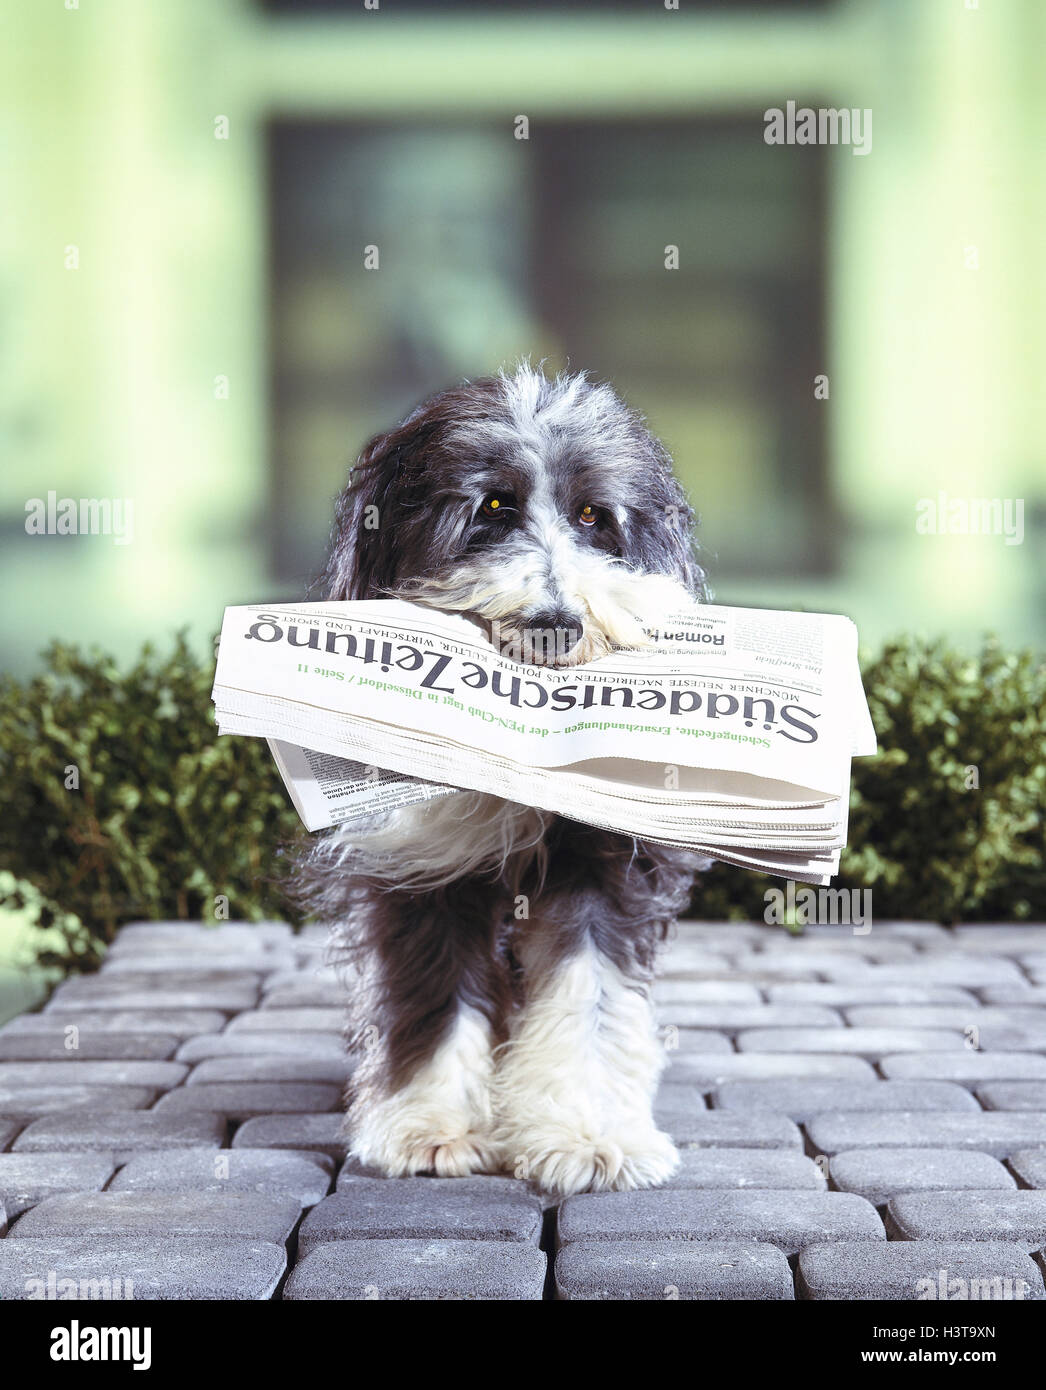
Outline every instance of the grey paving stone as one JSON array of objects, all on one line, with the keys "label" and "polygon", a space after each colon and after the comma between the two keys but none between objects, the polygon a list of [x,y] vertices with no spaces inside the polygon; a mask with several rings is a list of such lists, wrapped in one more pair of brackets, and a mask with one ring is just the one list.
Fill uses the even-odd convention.
[{"label": "grey paving stone", "polygon": [[978,1189],[1012,1190],[1017,1186],[1012,1176],[997,1159],[983,1152],[927,1148],[878,1148],[845,1150],[830,1160],[830,1175],[834,1189],[857,1193],[879,1208],[892,1197],[911,1192]]},{"label": "grey paving stone", "polygon": [[262,1009],[277,1009],[311,1007],[328,1007],[344,1009],[346,1005],[346,990],[340,983],[314,980],[307,976],[293,983],[286,983],[264,993],[261,1003]]},{"label": "grey paving stone", "polygon": [[200,1034],[217,1034],[226,1026],[226,1013],[211,1009],[146,1009],[78,1011],[74,1015],[60,1018],[53,1013],[22,1015],[10,1021],[0,1031],[0,1036],[29,1032],[49,1034],[64,1040],[72,1027],[78,1029],[80,1037],[101,1032],[158,1033],[184,1039]]},{"label": "grey paving stone", "polygon": [[885,982],[876,977],[870,980],[863,976],[860,983],[837,984],[829,983],[794,983],[774,986],[767,990],[768,1001],[775,1004],[816,1004],[828,1007],[845,1007],[861,1005],[976,1005],[977,998],[970,990],[954,986],[937,986],[930,984],[906,984]]},{"label": "grey paving stone", "polygon": [[556,1297],[563,1300],[740,1300],[785,1301],[793,1299],[793,1279],[787,1257],[774,1246],[765,1243],[657,1241],[636,1239],[580,1241],[562,1247],[555,1256]]},{"label": "grey paving stone", "polygon": [[[379,1169],[363,1165],[354,1157],[349,1155],[341,1162],[335,1185],[335,1191],[340,1192],[350,1185],[362,1180],[386,1180],[385,1174]],[[521,1184],[524,1190],[533,1190],[532,1185]]]},{"label": "grey paving stone", "polygon": [[187,1066],[173,1062],[133,1061],[84,1061],[73,1064],[67,1061],[8,1062],[0,1065],[0,1089],[19,1087],[45,1087],[80,1083],[85,1085],[142,1087],[152,1090],[165,1090],[180,1084],[188,1074]]},{"label": "grey paving stone", "polygon": [[5,1151],[22,1129],[24,1124],[23,1120],[10,1118],[0,1115],[0,1151]]},{"label": "grey paving stone", "polygon": [[1004,1007],[1016,1006],[1020,1008],[1046,1004],[1046,986],[1038,985],[1026,985],[1020,986],[1013,985],[1009,986],[987,986],[977,992],[986,1005]]},{"label": "grey paving stone", "polygon": [[[1023,1186],[1034,1189],[1046,1189],[1046,1147],[1035,1149],[1018,1150],[1010,1154],[1008,1162],[1011,1168]],[[1042,1139],[1042,1144],[1046,1146],[1046,1133]]]},{"label": "grey paving stone", "polygon": [[812,1079],[804,1080],[733,1082],[717,1088],[713,1094],[713,1104],[716,1110],[747,1112],[769,1110],[784,1114],[803,1125],[815,1115],[842,1110],[854,1112],[905,1111],[925,1110],[979,1112],[979,1107],[968,1089],[950,1082],[908,1082],[875,1080],[858,1083],[845,1081]]},{"label": "grey paving stone", "polygon": [[865,1028],[850,1027],[838,1030],[816,1029],[763,1029],[744,1031],[735,1040],[740,1053],[847,1054],[873,1059],[892,1053],[955,1050],[965,1048],[965,1039],[961,1033],[935,1029]]},{"label": "grey paving stone", "polygon": [[[300,935],[295,938],[293,945],[296,961],[296,969],[298,973],[306,973],[319,974],[330,968],[327,944],[321,947],[303,941]],[[273,983],[270,979],[267,984]]]},{"label": "grey paving stone", "polygon": [[889,1079],[933,1079],[953,1081],[973,1088],[986,1080],[1046,1080],[1046,1057],[1030,1052],[982,1052],[965,1048],[953,1053],[934,1052],[883,1057],[879,1064],[882,1074]]},{"label": "grey paving stone", "polygon": [[278,970],[294,969],[295,957],[292,950],[239,952],[234,950],[206,953],[202,960],[190,951],[146,952],[115,947],[107,954],[99,972],[102,977],[132,973],[143,975],[169,974],[183,974],[190,962],[195,971],[202,973],[202,966],[209,971],[222,971],[243,979],[252,978],[252,982],[260,985],[263,980]]},{"label": "grey paving stone", "polygon": [[[873,934],[884,936],[894,936],[915,941],[923,945],[946,944],[952,940],[952,930],[938,924],[923,921],[893,920],[874,921],[872,929]],[[819,928],[808,926],[807,931],[825,930],[830,931],[838,931],[838,927]]]},{"label": "grey paving stone", "polygon": [[1046,1080],[1042,1081],[1023,1081],[989,1082],[976,1087],[976,1097],[986,1109],[1005,1111],[1035,1111],[1046,1114]]},{"label": "grey paving stone", "polygon": [[755,1113],[710,1110],[668,1117],[667,1125],[655,1108],[655,1118],[666,1127],[677,1146],[705,1148],[710,1147],[787,1150],[802,1150],[802,1137],[797,1126],[784,1115],[766,1111]]},{"label": "grey paving stone", "polygon": [[8,1227],[7,1213],[1,1200],[0,1202],[0,1237],[6,1235]]},{"label": "grey paving stone", "polygon": [[305,1082],[245,1082],[241,1083],[204,1083],[179,1088],[162,1096],[154,1108],[158,1114],[183,1114],[189,1112],[216,1112],[234,1120],[245,1120],[261,1115],[282,1112],[322,1112],[335,1110],[343,1105],[341,1087],[332,1084]]},{"label": "grey paving stone", "polygon": [[184,946],[194,952],[205,951],[209,948],[224,949],[234,945],[246,950],[255,948],[259,942],[282,946],[294,943],[295,937],[288,923],[280,922],[247,922],[231,921],[212,924],[175,920],[170,922],[146,921],[125,924],[117,934],[116,941],[122,949],[133,944],[143,950],[165,950],[173,946]]},{"label": "grey paving stone", "polygon": [[92,1110],[79,1110],[48,1115],[31,1122],[14,1142],[15,1153],[74,1152],[111,1151],[117,1163],[124,1163],[137,1154],[199,1149],[209,1152],[222,1146],[227,1134],[226,1120],[217,1114],[162,1115],[154,1111],[99,1113]]},{"label": "grey paving stone", "polygon": [[333,967],[321,965],[309,966],[300,965],[294,969],[277,971],[265,980],[263,987],[263,996],[267,997],[270,993],[285,986],[302,984],[310,982],[327,985],[341,983],[337,970]]},{"label": "grey paving stone", "polygon": [[[243,968],[194,962],[186,952],[177,956],[160,972],[141,967],[125,970],[100,970],[95,973],[73,976],[58,987],[53,997],[83,998],[90,997],[106,998],[140,990],[161,991],[231,990],[248,996],[261,994],[261,974]],[[163,979],[155,978],[159,972]]]},{"label": "grey paving stone", "polygon": [[816,1164],[796,1151],[747,1148],[705,1147],[685,1147],[680,1150],[680,1167],[661,1189],[742,1189],[756,1188],[794,1190],[806,1189],[824,1191],[826,1186],[825,1178]]},{"label": "grey paving stone", "polygon": [[289,939],[278,943],[267,941],[257,937],[249,938],[226,935],[222,930],[192,934],[157,935],[154,939],[117,937],[109,948],[103,961],[103,968],[127,959],[145,962],[155,959],[173,958],[180,961],[183,969],[188,961],[197,969],[201,963],[211,965],[217,962],[252,960],[293,953],[293,941]]},{"label": "grey paving stone", "polygon": [[668,958],[672,958],[674,952],[687,946],[720,948],[728,950],[739,949],[758,942],[766,932],[764,924],[733,922],[718,923],[709,921],[684,920],[672,924],[669,936]]},{"label": "grey paving stone", "polygon": [[[869,925],[871,929],[854,938],[860,941],[899,941],[922,945],[946,945],[954,944],[951,930],[934,923],[874,919]],[[797,942],[809,941],[833,942],[841,937],[854,936],[853,926],[845,923],[814,923],[805,925],[801,933],[792,938]]]},{"label": "grey paving stone", "polygon": [[0,1153],[0,1198],[10,1220],[45,1199],[60,1193],[100,1191],[112,1176],[116,1167],[111,1155],[54,1153]]},{"label": "grey paving stone", "polygon": [[821,976],[828,980],[841,979],[847,982],[862,977],[871,967],[860,954],[829,950],[812,944],[804,948],[773,950],[766,949],[740,954],[735,957],[735,965],[738,970],[764,973],[769,972],[782,977],[800,979]]},{"label": "grey paving stone", "polygon": [[[746,984],[747,974],[734,969],[728,956],[705,955],[700,958],[692,957],[680,968],[674,961],[668,970],[654,982],[653,996],[660,1002],[683,1001],[689,998],[693,986],[699,986],[722,976],[729,976],[738,983]],[[816,979],[812,971],[802,970],[802,979]],[[782,973],[783,979],[790,979],[790,971]],[[753,970],[753,976],[757,976],[759,970]]]},{"label": "grey paving stone", "polygon": [[981,1027],[988,1024],[1008,1026],[1012,1024],[1032,1022],[1039,1018],[1046,1025],[1046,1010],[1035,1008],[1003,1008],[977,1004],[970,1005],[906,1006],[858,1006],[845,1009],[846,1021],[853,1027],[900,1028],[942,1028],[963,1031],[971,1026]]},{"label": "grey paving stone", "polygon": [[826,941],[797,939],[786,948],[798,958],[820,953],[829,955],[837,964],[854,958],[860,964],[902,963],[922,958],[917,943],[897,938],[882,938],[873,932],[860,936],[855,935],[843,940]]},{"label": "grey paving stone", "polygon": [[1046,948],[1046,926],[1039,924],[1022,924],[1007,923],[995,925],[968,924],[954,927],[955,943],[964,950],[987,949],[999,954]]},{"label": "grey paving stone", "polygon": [[194,1151],[144,1155],[133,1158],[124,1166],[109,1185],[109,1190],[116,1192],[251,1192],[296,1199],[302,1207],[313,1206],[327,1195],[331,1184],[334,1162],[328,1156],[313,1152],[242,1148],[208,1152]]},{"label": "grey paving stone", "polygon": [[978,1026],[973,1040],[980,1049],[987,1052],[1046,1051],[1046,1013],[1038,1024],[1012,1020],[1004,1024],[988,1023]]},{"label": "grey paving stone", "polygon": [[978,1114],[957,1112],[896,1112],[879,1114],[850,1112],[827,1113],[812,1117],[806,1126],[811,1144],[816,1152],[832,1155],[848,1149],[880,1147],[945,1148],[980,1151],[1002,1159],[1016,1150],[1040,1145],[1046,1132],[1045,1113],[988,1111]]},{"label": "grey paving stone", "polygon": [[325,1199],[306,1216],[299,1234],[299,1250],[303,1252],[330,1241],[369,1239],[463,1239],[539,1243],[542,1214],[541,1202],[512,1178],[489,1177],[457,1179],[417,1177],[397,1179],[360,1179],[344,1186],[338,1193]]},{"label": "grey paving stone", "polygon": [[107,1192],[50,1197],[23,1215],[12,1228],[19,1239],[42,1237],[49,1240],[72,1236],[151,1236],[155,1237],[196,1236],[210,1238],[240,1237],[249,1240],[279,1243],[286,1242],[299,1219],[301,1208],[296,1199],[241,1192]]},{"label": "grey paving stone", "polygon": [[255,1032],[328,1032],[341,1033],[345,1023],[345,1009],[316,1007],[296,1009],[259,1009],[240,1013],[229,1025],[228,1033]]},{"label": "grey paving stone", "polygon": [[238,1127],[232,1141],[232,1148],[263,1148],[305,1150],[323,1153],[340,1159],[346,1151],[346,1141],[341,1133],[345,1116],[341,1113],[289,1113],[285,1114],[268,1114],[249,1119]]},{"label": "grey paving stone", "polygon": [[1018,1244],[1030,1252],[1046,1246],[1046,1192],[1020,1189],[1012,1192],[974,1191],[910,1194],[894,1197],[887,1205],[886,1223],[892,1239],[907,1240],[939,1239],[960,1241],[1001,1240]]},{"label": "grey paving stone", "polygon": [[683,1000],[692,999],[696,1002],[706,1002],[716,997],[716,990],[730,985],[739,984],[759,990],[761,998],[772,987],[782,983],[803,982],[816,982],[818,978],[816,971],[795,969],[776,971],[772,969],[750,970],[724,968],[718,971],[696,972],[689,978],[693,988],[688,988]]},{"label": "grey paving stone", "polygon": [[50,1016],[86,1011],[98,1011],[107,1009],[136,1010],[149,1008],[222,1010],[227,1012],[253,1008],[259,998],[258,975],[242,976],[233,972],[167,972],[157,975],[135,972],[80,977],[60,985],[43,1011]]},{"label": "grey paving stone", "polygon": [[319,1057],[306,1054],[298,1055],[275,1056],[262,1054],[251,1056],[227,1056],[208,1059],[198,1064],[189,1075],[186,1084],[190,1086],[208,1083],[241,1082],[287,1082],[310,1081],[332,1084],[343,1087],[353,1068],[349,1057]]},{"label": "grey paving stone", "polygon": [[797,1288],[799,1298],[819,1300],[1022,1300],[1040,1300],[1046,1297],[1042,1277],[1034,1262],[1018,1243],[983,1241],[973,1245],[930,1239],[924,1241],[854,1242],[847,1241],[807,1246],[798,1257]]},{"label": "grey paving stone", "polygon": [[868,1062],[857,1057],[791,1053],[785,1054],[754,1053],[744,1054],[710,1054],[674,1052],[670,1054],[669,1078],[673,1081],[688,1082],[709,1090],[731,1081],[809,1077],[831,1077],[856,1081],[869,1081],[875,1078],[875,1072]]},{"label": "grey paving stone", "polygon": [[76,1062],[110,1060],[162,1061],[171,1059],[179,1045],[177,1037],[158,1033],[88,1032],[80,1030],[78,1035],[70,1038],[63,1032],[16,1033],[0,1036],[0,1063],[15,1061],[59,1061]]},{"label": "grey paving stone", "polygon": [[694,981],[689,983],[685,998],[672,1001],[661,1001],[658,994],[656,982],[653,994],[655,1009],[659,1016],[663,1010],[669,1011],[686,1003],[723,1005],[727,1004],[756,1005],[762,1002],[761,992],[755,984],[741,981]]},{"label": "grey paving stone", "polygon": [[[694,1005],[707,1004],[711,996],[706,987],[709,982],[707,978],[688,977],[660,979],[655,982],[651,995],[658,1016],[670,1021],[675,1013]],[[756,998],[760,998],[757,991]]]},{"label": "grey paving stone", "polygon": [[874,979],[868,983],[892,983],[933,987],[951,985],[974,989],[992,985],[1021,984],[1024,978],[1019,968],[1012,960],[983,953],[970,953],[933,951],[927,956],[914,962],[873,967]]},{"label": "grey paving stone", "polygon": [[346,1045],[340,1036],[333,1033],[260,1033],[248,1032],[210,1034],[190,1038],[181,1044],[174,1059],[180,1062],[195,1064],[211,1058],[266,1057],[303,1057],[330,1060],[346,1059]]},{"label": "grey paving stone", "polygon": [[828,1239],[886,1240],[883,1225],[873,1206],[853,1194],[833,1192],[749,1190],[745,1191],[647,1190],[634,1192],[589,1194],[567,1198],[559,1209],[558,1238],[561,1247],[576,1241],[638,1239],[676,1241],[766,1241],[788,1254],[794,1254],[807,1244]]},{"label": "grey paving stone", "polygon": [[675,948],[658,962],[658,980],[663,981],[705,980],[710,974],[733,972],[734,952],[724,948],[717,948],[696,943]]},{"label": "grey paving stone", "polygon": [[132,1297],[136,1300],[264,1300],[271,1299],[285,1270],[287,1258],[285,1244],[233,1238],[217,1239],[163,1235],[134,1236],[122,1233],[87,1237],[33,1238],[21,1239],[13,1235],[0,1242],[0,1300],[76,1297],[87,1299]]},{"label": "grey paving stone", "polygon": [[305,923],[294,936],[294,941],[299,944],[313,944],[320,946],[329,939],[332,928],[330,924],[320,922],[316,923]]},{"label": "grey paving stone", "polygon": [[[349,1156],[341,1163],[335,1186],[335,1192],[341,1192],[362,1180],[386,1182],[390,1180],[378,1169],[362,1165],[356,1158]],[[473,1180],[485,1183],[492,1178],[499,1183],[512,1180],[514,1189],[534,1197],[539,1201],[543,1209],[550,1209],[558,1204],[559,1197],[542,1189],[536,1183],[518,1179],[514,1175],[502,1174],[474,1175]],[[428,1175],[424,1175],[423,1180],[432,1181]]]},{"label": "grey paving stone", "polygon": [[722,969],[724,963],[732,960],[736,954],[747,949],[742,942],[733,943],[706,941],[692,941],[674,943],[659,963],[664,976],[682,976],[688,973]]},{"label": "grey paving stone", "polygon": [[703,1092],[697,1086],[666,1081],[660,1086],[655,1099],[655,1112],[663,1116],[687,1116],[707,1108]]},{"label": "grey paving stone", "polygon": [[532,1244],[495,1240],[417,1239],[354,1240],[341,1239],[313,1246],[295,1266],[283,1290],[284,1300],[444,1300],[448,1301],[541,1300],[546,1274],[546,1256]]},{"label": "grey paving stone", "polygon": [[744,1029],[757,1028],[805,1028],[842,1027],[842,1018],[838,1011],[810,1005],[730,1004],[681,1004],[661,1011],[661,1022],[692,1030],[715,1030],[728,1035],[734,1035]]},{"label": "grey paving stone", "polygon": [[71,1083],[62,1085],[34,1085],[0,1086],[0,1114],[7,1118],[16,1117],[27,1118],[86,1106],[93,1111],[142,1110],[152,1104],[157,1095],[156,1089],[139,1086],[122,1086]]},{"label": "grey paving stone", "polygon": [[816,932],[806,931],[800,934],[779,935],[766,932],[755,945],[757,949],[772,953],[788,952],[797,955],[805,953],[839,955],[859,954],[867,956],[887,952],[913,954],[917,948],[917,943],[904,937],[884,933],[877,930],[874,923],[824,924]]},{"label": "grey paving stone", "polygon": [[704,1029],[698,1030],[679,1028],[676,1024],[665,1021],[658,1024],[658,1035],[667,1050],[682,1052],[696,1052],[702,1055],[723,1054],[733,1055],[735,1049],[730,1039],[723,1034]]}]

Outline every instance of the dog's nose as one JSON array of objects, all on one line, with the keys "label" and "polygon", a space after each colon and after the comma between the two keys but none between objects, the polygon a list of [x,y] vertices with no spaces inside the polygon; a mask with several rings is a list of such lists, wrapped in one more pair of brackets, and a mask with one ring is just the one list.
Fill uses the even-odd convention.
[{"label": "dog's nose", "polygon": [[527,628],[533,644],[554,649],[554,655],[564,655],[575,647],[581,640],[583,628],[581,620],[574,615],[561,611],[552,611],[536,615],[528,621]]}]

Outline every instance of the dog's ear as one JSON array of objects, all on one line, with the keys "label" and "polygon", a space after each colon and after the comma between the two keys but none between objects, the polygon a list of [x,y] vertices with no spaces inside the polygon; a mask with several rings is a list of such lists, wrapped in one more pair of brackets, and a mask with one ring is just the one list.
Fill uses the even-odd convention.
[{"label": "dog's ear", "polygon": [[683,585],[701,602],[708,598],[704,571],[699,563],[695,535],[695,514],[683,490],[672,471],[671,460],[657,441],[653,441],[657,457],[652,466],[657,480],[649,506],[643,508],[642,523],[635,537],[643,568],[651,572],[667,574]]},{"label": "dog's ear", "polygon": [[701,602],[708,598],[705,573],[698,560],[695,530],[696,518],[690,503],[674,475],[670,474],[668,480],[668,499],[666,503],[662,539],[665,558],[670,567],[669,571]]},{"label": "dog's ear", "polygon": [[377,435],[367,444],[353,468],[346,488],[337,501],[325,582],[327,596],[332,599],[356,599],[384,597],[399,577],[396,571],[404,558],[406,536],[415,520],[426,451],[431,444],[437,422],[418,411],[390,432]]}]

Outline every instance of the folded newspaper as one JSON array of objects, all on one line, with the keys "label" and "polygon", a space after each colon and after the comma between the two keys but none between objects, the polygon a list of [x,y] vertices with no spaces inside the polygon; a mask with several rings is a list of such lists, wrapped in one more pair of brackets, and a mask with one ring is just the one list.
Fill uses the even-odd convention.
[{"label": "folded newspaper", "polygon": [[265,737],[296,808],[309,831],[356,820],[364,823],[396,807],[469,790],[483,792],[650,841],[687,848],[742,867],[824,885],[836,871],[846,836],[851,758],[877,751],[859,671],[856,628],[847,617],[695,605],[643,626],[649,643],[570,668],[523,664],[493,647],[482,628],[467,619],[396,600],[236,606],[225,610],[213,694],[219,733]]}]

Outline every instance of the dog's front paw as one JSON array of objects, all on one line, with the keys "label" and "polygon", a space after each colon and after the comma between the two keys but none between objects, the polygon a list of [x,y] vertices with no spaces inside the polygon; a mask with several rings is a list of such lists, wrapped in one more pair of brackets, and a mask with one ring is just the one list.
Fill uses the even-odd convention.
[{"label": "dog's front paw", "polygon": [[530,1132],[507,1144],[508,1165],[517,1176],[529,1178],[545,1189],[565,1196],[588,1191],[618,1191],[657,1186],[667,1180],[678,1168],[679,1156],[669,1136],[653,1128],[594,1136],[570,1131],[566,1126]]},{"label": "dog's front paw", "polygon": [[479,1172],[496,1172],[500,1166],[500,1156],[490,1136],[468,1128],[467,1120],[450,1117],[442,1119],[430,1114],[413,1114],[388,1103],[375,1107],[362,1115],[351,1115],[348,1124],[351,1155],[364,1165],[394,1178],[430,1172],[439,1177],[460,1177]]}]

